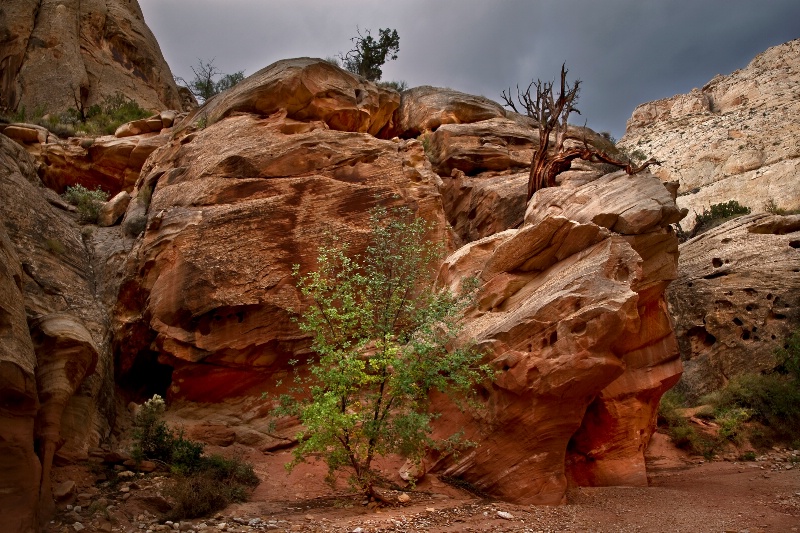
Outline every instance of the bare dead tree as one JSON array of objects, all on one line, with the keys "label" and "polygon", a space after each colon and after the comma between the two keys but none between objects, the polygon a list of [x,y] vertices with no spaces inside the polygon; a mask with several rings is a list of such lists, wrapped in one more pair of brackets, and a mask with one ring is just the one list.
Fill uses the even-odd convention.
[{"label": "bare dead tree", "polygon": [[[572,112],[581,113],[576,107],[581,81],[577,80],[571,85],[566,81],[567,70],[562,63],[559,89],[556,95],[554,91],[555,82],[532,81],[524,92],[517,85],[517,101],[522,107],[522,111],[537,124],[539,136],[539,145],[532,157],[527,194],[527,200],[531,199],[535,192],[542,188],[556,185],[556,176],[569,169],[574,159],[604,162],[624,169],[630,175],[640,172],[652,164],[660,164],[652,158],[638,166],[629,161],[622,161],[607,154],[588,144],[585,138],[579,139],[569,134],[568,119]],[[502,92],[502,97],[507,107],[518,113],[522,114],[515,104],[510,89]],[[570,148],[565,148],[564,144],[567,139],[583,140],[583,146]],[[535,88],[535,97],[531,94]]]}]

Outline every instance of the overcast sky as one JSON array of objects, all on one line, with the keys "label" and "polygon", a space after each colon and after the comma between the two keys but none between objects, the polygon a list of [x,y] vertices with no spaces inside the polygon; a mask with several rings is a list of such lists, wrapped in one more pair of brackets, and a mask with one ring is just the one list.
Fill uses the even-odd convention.
[{"label": "overcast sky", "polygon": [[147,23],[158,40],[163,53],[174,74],[190,80],[198,59],[215,59],[214,66],[227,73],[243,70],[247,76],[279,59],[307,56],[324,58],[349,49],[357,26],[363,29],[394,28],[400,35],[400,57],[384,66],[384,80],[405,80],[409,86],[430,85],[448,87],[499,101],[502,89],[528,83],[532,78],[553,79],[566,61],[570,79],[582,79],[579,107],[589,127],[621,137],[627,120],[637,104],[686,92],[702,86],[716,74],[727,74],[747,65],[754,56],[769,47],[800,37],[800,0],[324,0],[139,0]]}]

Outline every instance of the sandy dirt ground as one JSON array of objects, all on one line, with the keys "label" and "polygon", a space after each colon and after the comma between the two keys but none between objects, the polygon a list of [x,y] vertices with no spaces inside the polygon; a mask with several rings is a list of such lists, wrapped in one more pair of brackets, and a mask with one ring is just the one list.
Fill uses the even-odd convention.
[{"label": "sandy dirt ground", "polygon": [[85,466],[74,465],[56,470],[57,481],[72,479],[77,485],[71,509],[63,502],[55,519],[46,528],[47,532],[99,531],[150,532],[173,530],[216,532],[287,531],[345,533],[402,532],[707,532],[800,532],[800,452],[780,449],[759,456],[757,461],[704,461],[675,449],[664,435],[656,434],[648,456],[649,487],[571,488],[568,493],[568,505],[555,507],[515,505],[483,497],[445,483],[430,474],[409,494],[410,502],[395,506],[376,506],[347,491],[343,482],[336,491],[324,482],[325,468],[322,464],[301,464],[289,474],[283,466],[292,458],[289,451],[266,454],[244,448],[237,451],[253,462],[261,481],[247,503],[233,505],[211,517],[167,524],[158,517],[158,494],[168,479],[155,473],[138,476],[107,491]]}]

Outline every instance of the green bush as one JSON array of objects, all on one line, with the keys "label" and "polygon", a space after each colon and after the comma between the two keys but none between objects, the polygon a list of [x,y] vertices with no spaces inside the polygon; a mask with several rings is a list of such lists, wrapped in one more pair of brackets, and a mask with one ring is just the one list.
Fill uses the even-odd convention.
[{"label": "green bush", "polygon": [[102,206],[108,199],[108,194],[102,190],[99,186],[94,191],[90,190],[79,184],[71,187],[67,187],[65,191],[62,195],[65,201],[77,207],[81,220],[88,223],[96,223]]},{"label": "green bush", "polygon": [[91,106],[86,113],[85,123],[76,125],[76,129],[91,135],[113,135],[118,127],[125,123],[149,117],[153,113],[140,107],[138,102],[128,98],[118,92],[116,95],[105,98],[101,104]]},{"label": "green bush", "polygon": [[748,374],[732,379],[725,388],[719,391],[712,397],[717,411],[721,413],[735,409],[744,409],[750,413],[750,419],[761,423],[768,427],[774,440],[800,441],[800,387],[797,379],[776,373],[768,374]]},{"label": "green bush", "polygon": [[711,205],[708,209],[704,209],[702,214],[697,216],[695,227],[693,231],[693,237],[726,221],[739,216],[748,214],[752,211],[749,207],[743,206],[734,199],[729,202]]},{"label": "green bush", "polygon": [[156,395],[141,407],[134,420],[132,457],[138,461],[147,459],[160,461],[168,465],[175,478],[166,492],[176,503],[167,517],[177,520],[205,516],[223,508],[231,503],[246,501],[249,487],[257,485],[259,480],[251,464],[237,457],[229,458],[214,454],[205,457],[203,444],[184,438],[183,431],[173,432],[163,420],[165,404],[160,396]]},{"label": "green bush", "polygon": [[721,446],[721,442],[712,436],[703,433],[693,426],[690,422],[680,411],[685,405],[685,399],[677,389],[671,389],[662,396],[659,406],[658,419],[659,425],[664,428],[675,446],[697,455],[701,455],[707,459],[711,459]]},{"label": "green bush", "polygon": [[470,346],[456,349],[453,342],[461,330],[463,311],[471,304],[475,289],[468,284],[460,295],[436,287],[433,267],[440,256],[440,245],[427,239],[432,228],[406,208],[378,208],[370,210],[370,242],[362,255],[352,254],[342,242],[320,247],[316,262],[317,270],[301,275],[297,264],[293,270],[300,292],[311,304],[296,320],[301,331],[312,336],[311,348],[317,356],[308,363],[309,377],[297,376],[297,396],[282,396],[277,416],[297,416],[303,425],[290,467],[313,455],[327,461],[331,478],[338,469],[351,469],[350,482],[367,496],[375,496],[374,488],[380,477],[372,462],[378,457],[396,453],[416,461],[430,450],[453,447],[460,434],[444,440],[434,439],[430,422],[437,416],[428,403],[429,393],[434,389],[458,399],[472,396],[475,384],[491,377],[491,369],[480,365],[481,353]]}]

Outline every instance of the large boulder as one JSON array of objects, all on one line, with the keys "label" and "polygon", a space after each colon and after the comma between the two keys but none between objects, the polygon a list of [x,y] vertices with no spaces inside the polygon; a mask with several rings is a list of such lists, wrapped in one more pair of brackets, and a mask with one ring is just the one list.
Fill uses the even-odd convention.
[{"label": "large boulder", "polygon": [[[322,121],[299,122],[281,112],[269,117],[240,113],[224,118],[188,135],[178,135],[174,141],[157,151],[145,166],[122,226],[133,234],[144,231],[128,263],[115,317],[115,335],[123,383],[135,386],[147,374],[153,387],[170,385],[170,397],[210,401],[264,389],[265,379],[308,350],[308,342],[290,320],[290,311],[302,308],[291,272],[296,263],[303,271],[313,267],[318,246],[328,237],[351,242],[354,250],[365,244],[369,208],[379,204],[404,204],[438,225],[441,240],[445,235],[441,199],[420,142],[380,140],[366,133],[335,131]],[[253,89],[253,93],[264,99],[277,98]],[[268,86],[280,88],[284,85],[269,79]],[[160,392],[157,387],[143,392]]]},{"label": "large boulder", "polygon": [[233,87],[208,101],[195,117],[209,125],[235,113],[252,113],[266,117],[282,110],[288,118],[303,121],[322,121],[331,129],[339,131],[362,132],[377,135],[389,122],[400,101],[400,96],[396,91],[378,86],[355,74],[349,72],[321,59],[299,58],[279,61],[258,71]]},{"label": "large boulder", "polygon": [[800,325],[800,215],[788,216],[753,214],[734,219],[710,230],[680,245],[679,278],[669,289],[668,295],[685,369],[680,385],[689,400],[696,400],[704,394],[721,388],[733,377],[746,373],[768,370],[776,366],[775,351],[783,345],[785,337]]},{"label": "large boulder", "polygon": [[183,102],[169,68],[164,60],[157,42],[144,20],[137,0],[121,0],[103,1],[52,0],[34,1],[22,0],[5,3],[0,34],[0,109],[55,112],[61,112],[81,106],[86,109],[118,93],[136,101],[145,109],[183,109]]},{"label": "large boulder", "polygon": [[[469,243],[445,261],[439,280],[454,288],[466,277],[477,276],[482,284],[480,301],[468,316],[464,337],[483,349],[498,375],[484,395],[484,410],[467,415],[451,409],[438,429],[444,434],[464,427],[466,438],[478,444],[475,449],[457,458],[446,457],[439,466],[447,474],[461,477],[480,489],[520,503],[562,503],[569,482],[581,485],[647,485],[643,454],[653,430],[659,398],[680,378],[681,368],[676,341],[664,299],[664,288],[677,274],[677,239],[668,227],[678,212],[670,192],[652,175],[630,177],[613,174],[578,185],[566,183],[560,188],[540,190],[529,203],[526,225]],[[594,197],[598,204],[586,205],[588,197]],[[641,182],[637,188],[629,184],[634,179]],[[645,189],[651,196],[639,197]]]},{"label": "large boulder", "polygon": [[796,118],[800,112],[800,95],[797,90],[800,80],[800,40],[797,39],[769,49],[755,57],[746,67],[725,76],[718,75],[700,89],[695,89],[689,93],[643,104],[635,109],[619,145],[630,152],[639,151],[663,162],[652,171],[664,181],[676,181],[680,184],[678,205],[689,209],[689,215],[683,223],[684,229],[692,229],[696,216],[711,205],[735,200],[757,212],[762,212],[768,207],[791,210],[800,208],[800,180],[795,179],[800,171],[800,136]]},{"label": "large boulder", "polygon": [[392,135],[397,135],[404,138],[415,137],[427,131],[434,131],[444,124],[464,124],[483,121],[495,118],[506,118],[506,112],[499,104],[485,97],[472,95],[450,89],[427,86],[419,86],[403,92],[400,105],[393,118]]}]

